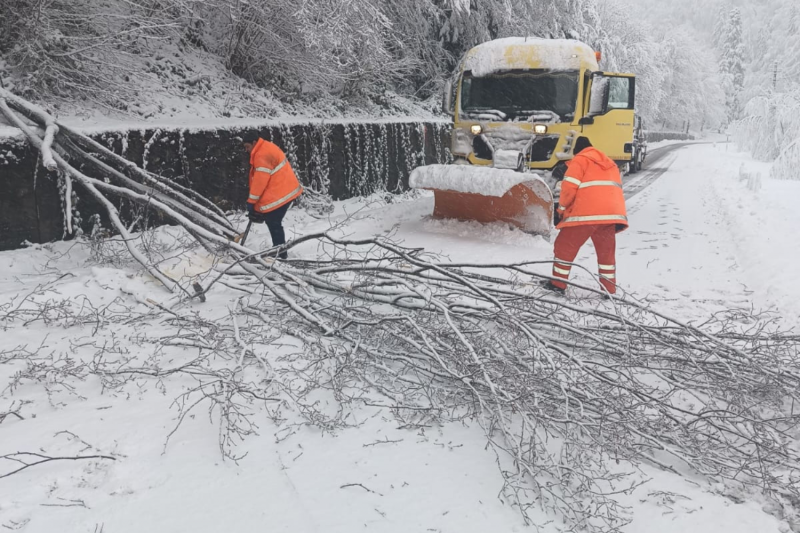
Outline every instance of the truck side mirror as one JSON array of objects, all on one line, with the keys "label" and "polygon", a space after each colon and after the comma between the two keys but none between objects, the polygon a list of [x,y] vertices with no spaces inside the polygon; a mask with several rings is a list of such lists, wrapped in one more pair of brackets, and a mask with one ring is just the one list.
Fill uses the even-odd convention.
[{"label": "truck side mirror", "polygon": [[445,83],[443,96],[442,103],[442,112],[451,116],[454,114],[453,107],[453,84],[451,80],[447,80]]},{"label": "truck side mirror", "polygon": [[587,117],[582,117],[579,121],[580,126],[581,125],[591,125],[595,123],[595,121],[594,117],[590,116],[585,116]]}]

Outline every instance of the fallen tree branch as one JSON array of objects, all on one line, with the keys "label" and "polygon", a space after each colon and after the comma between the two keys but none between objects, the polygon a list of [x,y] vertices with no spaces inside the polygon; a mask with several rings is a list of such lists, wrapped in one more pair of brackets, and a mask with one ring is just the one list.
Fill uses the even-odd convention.
[{"label": "fallen tree branch", "polygon": [[[537,505],[571,531],[618,532],[625,522],[615,496],[637,486],[616,464],[647,462],[674,473],[689,469],[710,479],[743,485],[788,502],[800,499],[800,452],[793,437],[800,420],[792,405],[800,400],[800,336],[779,330],[768,318],[737,314],[717,315],[700,326],[675,318],[624,296],[575,302],[542,294],[535,262],[512,264],[450,264],[419,249],[408,249],[383,238],[345,239],[326,232],[302,237],[278,249],[256,250],[229,241],[233,228],[216,209],[165,180],[154,177],[76,133],[64,129],[68,141],[57,143],[53,157],[60,169],[101,202],[132,257],[165,286],[189,300],[196,294],[163,274],[122,221],[110,198],[123,199],[153,210],[182,226],[189,248],[212,254],[214,271],[202,294],[223,284],[246,294],[225,316],[227,332],[150,301],[192,338],[171,339],[168,344],[194,347],[203,354],[197,359],[166,371],[155,366],[81,368],[80,372],[95,372],[112,382],[137,377],[157,379],[180,374],[198,381],[176,401],[180,413],[171,437],[194,408],[204,402],[219,415],[222,456],[239,459],[232,449],[234,442],[256,431],[248,416],[251,402],[278,400],[242,377],[250,366],[263,369],[262,379],[278,389],[306,423],[330,432],[348,427],[348,413],[367,406],[390,410],[404,428],[471,419],[481,427],[495,454],[504,479],[504,495],[530,522],[532,506]],[[0,89],[0,111],[40,149],[44,143],[15,113],[43,125],[49,116]],[[67,308],[27,303],[0,313],[4,320],[63,320]],[[264,254],[314,244],[322,257],[315,261],[267,261]],[[79,172],[64,155],[69,154],[88,163],[93,171]],[[321,390],[332,395],[333,413],[318,400]],[[209,368],[211,353],[222,358],[227,367]],[[23,377],[35,380],[43,372],[34,365]],[[594,287],[580,287],[591,295],[605,294]],[[281,354],[268,362],[266,347]]]},{"label": "fallen tree branch", "polygon": [[[8,454],[0,456],[0,460],[5,460],[17,463],[21,463],[23,466],[9,472],[0,475],[0,479],[6,478],[32,467],[55,461],[62,461],[93,460],[100,459],[117,461],[115,457],[104,455],[72,456],[48,456],[34,452],[15,452],[17,453]],[[33,458],[33,462],[26,462],[27,458]]]}]

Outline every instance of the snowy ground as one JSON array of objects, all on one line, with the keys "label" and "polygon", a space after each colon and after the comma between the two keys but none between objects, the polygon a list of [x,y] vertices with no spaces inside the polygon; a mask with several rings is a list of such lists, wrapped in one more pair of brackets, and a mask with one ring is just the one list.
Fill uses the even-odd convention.
[{"label": "snowy ground", "polygon": [[[131,340],[168,334],[174,327],[162,317],[151,319],[147,298],[166,304],[167,297],[144,276],[127,266],[93,265],[91,250],[80,244],[60,243],[0,254],[0,308],[41,287],[56,306],[27,321],[0,325],[0,380],[17,384],[0,389],[0,414],[23,404],[18,416],[0,419],[0,454],[23,451],[62,455],[103,454],[117,459],[52,462],[0,479],[0,526],[26,532],[163,532],[274,531],[278,532],[427,531],[453,532],[528,531],[517,511],[497,498],[503,480],[481,429],[465,424],[403,429],[389,412],[376,408],[353,413],[359,427],[330,434],[290,424],[275,426],[264,411],[254,411],[258,435],[247,436],[235,452],[248,455],[237,463],[221,458],[216,424],[210,421],[207,405],[186,417],[166,443],[177,422],[174,400],[193,383],[168,376],[158,380],[132,381],[115,394],[104,391],[96,378],[76,379],[66,376],[94,353],[125,353],[136,346]],[[732,307],[772,309],[790,326],[800,317],[800,289],[791,266],[800,261],[800,238],[786,228],[800,227],[800,215],[791,204],[800,192],[800,183],[763,181],[748,176],[767,175],[767,168],[722,144],[684,147],[657,163],[668,171],[628,202],[632,228],[618,237],[619,280],[628,292],[686,320],[700,321],[713,312]],[[291,235],[309,234],[346,220],[337,232],[353,236],[384,234],[409,246],[420,246],[456,261],[501,262],[552,258],[551,243],[503,226],[429,220],[432,197],[409,195],[389,203],[380,197],[339,203],[330,219],[319,220],[299,211],[290,212],[286,224]],[[789,531],[758,498],[734,492],[692,475],[684,477],[643,466],[636,478],[650,481],[619,500],[632,508],[626,533],[769,533]],[[209,294],[209,301],[176,309],[179,314],[224,320],[237,295],[221,288]],[[18,356],[25,350],[49,354],[61,371],[36,374]],[[80,324],[71,323],[59,314],[58,301],[93,309]],[[171,273],[194,274],[208,269],[209,259],[198,255],[193,263],[176,264]],[[319,251],[310,243],[291,251],[296,258],[314,257]],[[264,226],[254,228],[251,244],[270,242]],[[588,246],[577,261],[595,271],[593,251]],[[590,284],[589,274],[576,269],[577,277]],[[542,532],[555,531],[541,515]],[[13,466],[0,463],[0,477]],[[177,363],[165,356],[165,367]]]},{"label": "snowy ground", "polygon": [[623,282],[640,295],[648,294],[661,300],[678,299],[677,306],[683,306],[686,298],[705,306],[734,305],[777,310],[790,325],[800,315],[800,288],[789,266],[800,260],[800,239],[786,228],[798,227],[800,216],[792,205],[800,189],[797,183],[767,180],[769,165],[752,161],[748,155],[735,153],[732,145],[718,144],[683,148],[668,172],[629,203],[631,218],[630,235],[620,236],[619,266]]}]

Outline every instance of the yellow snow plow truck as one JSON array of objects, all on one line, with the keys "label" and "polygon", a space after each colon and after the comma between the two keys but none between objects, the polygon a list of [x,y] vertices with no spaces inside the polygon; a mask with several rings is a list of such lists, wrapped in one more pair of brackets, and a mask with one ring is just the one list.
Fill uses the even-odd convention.
[{"label": "yellow snow plow truck", "polygon": [[455,118],[451,135],[451,151],[455,160],[453,165],[434,165],[419,167],[412,172],[410,183],[412,188],[433,190],[435,198],[434,217],[489,222],[504,221],[532,234],[548,234],[552,228],[554,203],[553,190],[563,173],[567,160],[571,159],[574,140],[583,135],[622,167],[629,162],[633,151],[635,75],[601,72],[598,65],[601,55],[577,40],[551,40],[527,38],[505,38],[481,44],[468,52],[454,78],[445,88],[444,109]]}]

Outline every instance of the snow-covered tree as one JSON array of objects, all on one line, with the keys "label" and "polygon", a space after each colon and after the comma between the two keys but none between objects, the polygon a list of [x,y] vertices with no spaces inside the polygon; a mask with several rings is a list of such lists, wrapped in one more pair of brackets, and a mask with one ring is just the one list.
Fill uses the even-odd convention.
[{"label": "snow-covered tree", "polygon": [[[672,78],[684,80],[680,90],[690,91],[707,72],[673,76],[672,64],[660,42],[668,33],[657,31],[633,15],[636,3],[625,0],[401,0],[317,0],[299,3],[292,0],[162,0],[145,2],[73,0],[7,0],[0,3],[0,53],[30,93],[76,100],[101,100],[102,106],[125,108],[138,84],[132,77],[150,75],[141,68],[124,68],[126,58],[154,56],[168,46],[179,49],[196,48],[213,55],[235,76],[266,89],[285,102],[324,102],[340,108],[381,100],[388,91],[423,99],[436,95],[465,52],[477,44],[500,37],[523,36],[579,39],[604,52],[604,69],[632,71],[639,76],[639,111],[653,121],[665,115],[665,82]],[[685,0],[680,0],[698,16],[705,16],[702,10]],[[674,39],[672,46],[695,46],[696,39],[685,44]],[[705,114],[707,110],[685,111]],[[38,17],[24,16],[35,11]]]},{"label": "snow-covered tree", "polygon": [[714,45],[717,50],[723,50],[725,42],[729,34],[729,29],[730,19],[729,15],[730,11],[730,7],[726,5],[721,5],[718,11],[717,18],[712,37]]},{"label": "snow-covered tree", "polygon": [[721,50],[720,72],[723,77],[727,100],[728,116],[729,120],[736,120],[740,115],[742,103],[741,98],[745,80],[744,40],[741,11],[737,8],[730,10],[727,24],[725,26],[725,34],[721,36],[720,44]]},{"label": "snow-covered tree", "polygon": [[774,177],[785,179],[798,179],[796,169],[800,163],[800,64],[796,59],[800,54],[800,6],[789,0],[765,0],[763,8],[750,11],[744,19],[746,70],[747,74],[742,95],[743,111],[741,119],[733,125],[734,138],[740,147],[749,151],[757,158],[766,161],[775,161],[772,172]]},{"label": "snow-covered tree", "polygon": [[664,67],[666,51],[664,46],[654,38],[655,31],[648,23],[628,17],[630,6],[617,0],[604,0],[599,7],[599,11],[601,32],[596,41],[596,47],[602,51],[604,57],[601,66],[604,70],[630,72],[637,74],[637,87],[636,106],[637,112],[643,116],[649,127],[660,119],[660,108],[667,95],[664,90],[666,81],[669,75],[668,69]]},{"label": "snow-covered tree", "polygon": [[668,74],[663,90],[666,95],[659,109],[659,118],[668,124],[693,124],[698,130],[702,125],[715,126],[725,120],[725,95],[715,63],[715,59],[711,51],[696,44],[685,27],[673,31],[663,44],[666,52],[664,66]]},{"label": "snow-covered tree", "polygon": [[715,127],[724,121],[725,100],[714,56],[708,44],[699,39],[690,25],[675,27],[658,27],[630,14],[636,10],[635,5],[623,0],[603,0],[599,5],[601,31],[597,46],[604,50],[604,69],[637,73],[637,110],[646,120],[650,127],[679,128],[688,125],[699,129],[704,126]]}]

